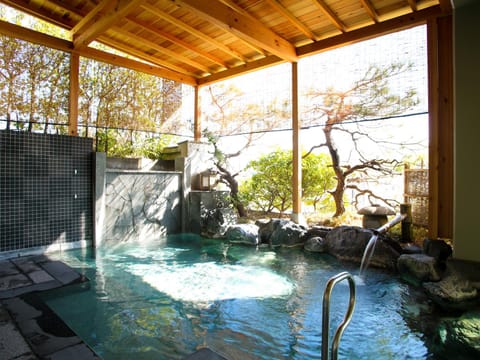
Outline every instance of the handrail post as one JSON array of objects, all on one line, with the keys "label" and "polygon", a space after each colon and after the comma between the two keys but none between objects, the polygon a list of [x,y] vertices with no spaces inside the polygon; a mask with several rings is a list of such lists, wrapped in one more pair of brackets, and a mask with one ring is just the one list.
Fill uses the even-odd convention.
[{"label": "handrail post", "polygon": [[337,360],[339,344],[344,331],[350,322],[353,315],[356,300],[355,283],[352,275],[347,272],[342,272],[330,278],[327,283],[324,293],[323,302],[322,325],[322,360],[329,360],[329,343],[330,297],[333,289],[336,284],[346,279],[348,280],[350,289],[350,297],[347,311],[342,321],[337,328],[333,338],[331,351],[333,360]]}]

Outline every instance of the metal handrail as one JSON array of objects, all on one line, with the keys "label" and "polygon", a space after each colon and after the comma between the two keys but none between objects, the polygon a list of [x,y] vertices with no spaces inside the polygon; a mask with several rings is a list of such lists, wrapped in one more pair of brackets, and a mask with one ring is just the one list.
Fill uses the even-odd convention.
[{"label": "metal handrail", "polygon": [[329,345],[330,299],[331,294],[334,287],[337,283],[347,279],[349,283],[350,291],[350,296],[349,303],[346,314],[336,330],[333,338],[331,352],[333,360],[337,360],[340,340],[353,315],[356,299],[355,282],[351,274],[347,272],[342,272],[330,278],[327,283],[324,293],[323,302],[322,329],[322,360],[329,360]]}]

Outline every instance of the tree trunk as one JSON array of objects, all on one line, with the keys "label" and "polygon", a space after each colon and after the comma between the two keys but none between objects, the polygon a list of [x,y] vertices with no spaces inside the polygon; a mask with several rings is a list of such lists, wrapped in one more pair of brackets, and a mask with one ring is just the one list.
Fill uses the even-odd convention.
[{"label": "tree trunk", "polygon": [[336,187],[334,191],[330,192],[334,199],[336,209],[333,217],[339,217],[345,213],[345,207],[343,198],[344,196],[346,181],[346,177],[340,165],[340,159],[337,147],[331,135],[334,123],[330,118],[326,124],[323,130],[325,135],[326,143],[328,149],[331,157],[332,162],[332,166],[335,173],[337,182]]},{"label": "tree trunk", "polygon": [[240,201],[239,196],[238,182],[235,178],[229,171],[218,164],[216,164],[218,170],[219,170],[221,178],[230,188],[230,194],[233,204],[237,210],[239,217],[246,217],[247,215],[245,208],[242,202]]}]

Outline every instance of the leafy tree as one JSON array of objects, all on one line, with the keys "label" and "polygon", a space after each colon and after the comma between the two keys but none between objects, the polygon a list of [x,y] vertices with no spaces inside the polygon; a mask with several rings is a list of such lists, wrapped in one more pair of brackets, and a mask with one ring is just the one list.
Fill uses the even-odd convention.
[{"label": "leafy tree", "polygon": [[[242,195],[247,202],[254,207],[268,213],[276,208],[282,213],[292,207],[292,192],[291,181],[293,173],[292,162],[292,151],[279,149],[250,162],[247,167],[251,169],[254,173],[251,178],[244,183],[241,189]],[[316,154],[312,153],[307,156],[302,157],[302,193],[304,200],[313,204],[316,210],[318,205],[328,206],[328,190],[332,189],[334,185],[334,174],[330,164],[329,157],[325,154]]]},{"label": "leafy tree", "polygon": [[[314,89],[309,92],[308,97],[311,104],[310,110],[323,124],[324,142],[312,148],[327,147],[336,179],[336,187],[331,193],[334,199],[336,208],[334,217],[338,217],[345,212],[344,197],[345,190],[349,188],[359,192],[368,193],[370,197],[381,198],[368,189],[361,189],[349,179],[370,176],[374,173],[378,175],[391,174],[394,167],[399,161],[392,159],[372,159],[364,153],[364,149],[387,142],[374,138],[373,132],[369,131],[359,119],[363,119],[382,116],[387,117],[401,114],[417,105],[419,101],[415,90],[409,88],[400,93],[394,93],[390,86],[390,81],[397,76],[410,70],[413,65],[409,64],[394,63],[384,68],[372,65],[361,78],[353,83],[349,89],[341,91],[330,87],[325,90]],[[342,162],[336,140],[343,134],[351,141],[353,151],[358,159],[356,164]]]}]

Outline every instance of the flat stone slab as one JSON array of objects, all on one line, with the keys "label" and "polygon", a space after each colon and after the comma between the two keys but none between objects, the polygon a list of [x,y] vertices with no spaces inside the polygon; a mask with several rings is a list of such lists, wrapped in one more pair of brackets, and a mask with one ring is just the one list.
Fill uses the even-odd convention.
[{"label": "flat stone slab", "polygon": [[42,269],[29,257],[30,258],[22,258],[10,260],[24,273],[29,273],[40,270]]},{"label": "flat stone slab", "polygon": [[23,287],[28,286],[32,284],[32,282],[26,275],[22,274],[15,274],[17,275],[13,275],[2,277],[0,279],[0,291],[8,290]]},{"label": "flat stone slab", "polygon": [[80,279],[81,278],[80,274],[75,271],[61,261],[52,261],[40,264],[43,269],[64,285],[69,284]]},{"label": "flat stone slab", "polygon": [[11,262],[7,260],[3,261],[0,261],[0,277],[3,277],[11,275],[19,274],[20,272],[18,268]]},{"label": "flat stone slab", "polygon": [[35,284],[48,282],[50,281],[54,281],[55,279],[45,271],[39,268],[39,270],[28,273],[28,276]]}]

